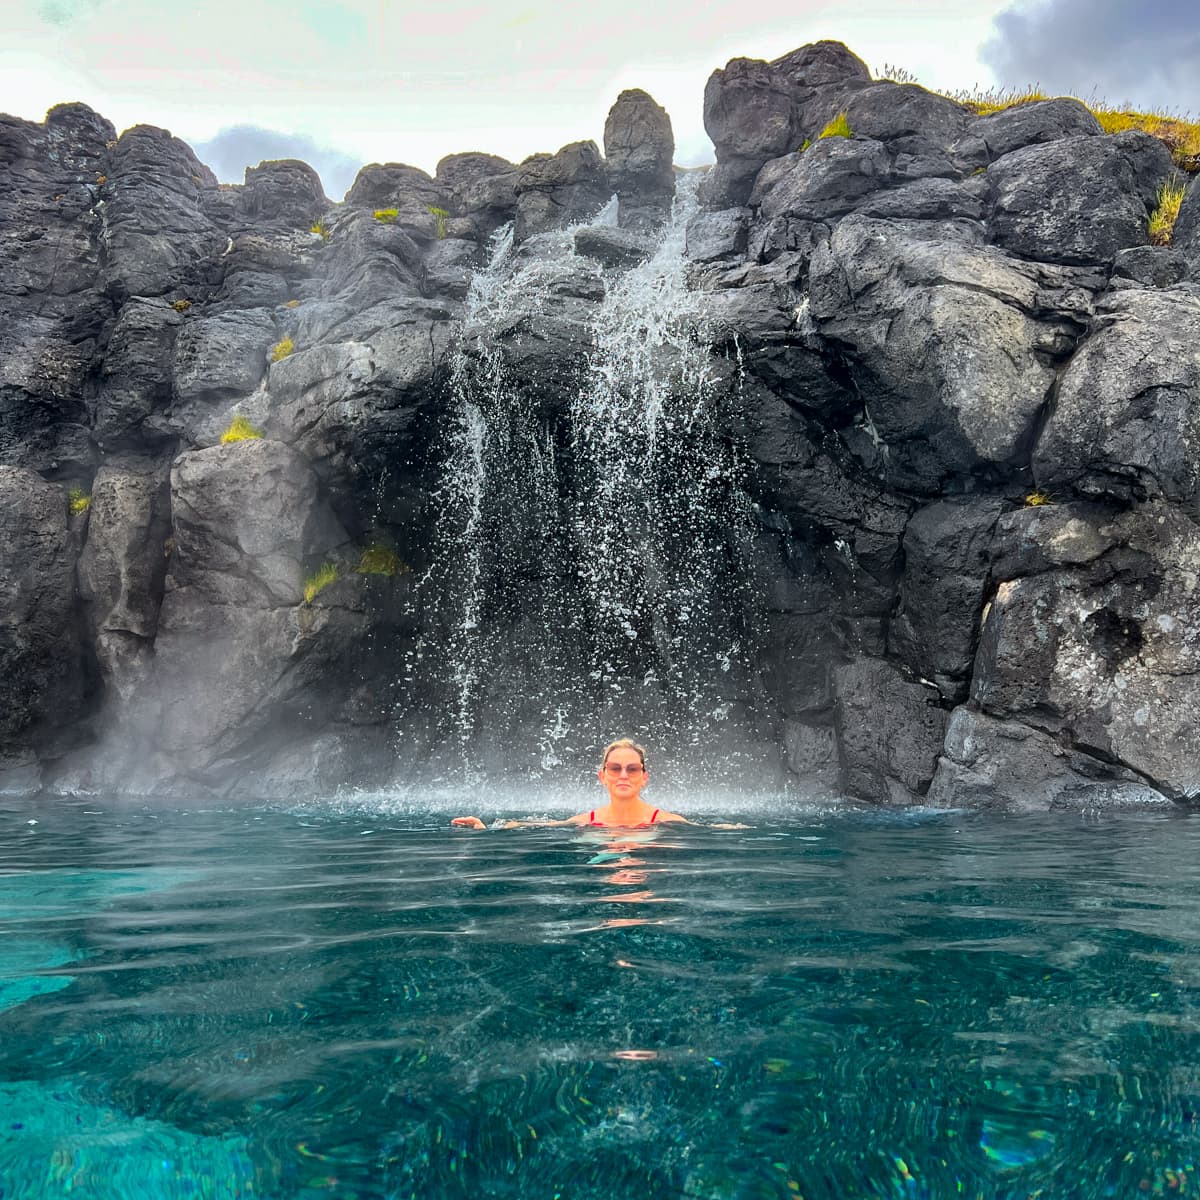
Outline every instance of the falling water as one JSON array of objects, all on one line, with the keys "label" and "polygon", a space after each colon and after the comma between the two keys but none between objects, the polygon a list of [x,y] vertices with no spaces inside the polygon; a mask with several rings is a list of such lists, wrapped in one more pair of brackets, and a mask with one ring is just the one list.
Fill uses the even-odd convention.
[{"label": "falling water", "polygon": [[[709,351],[699,295],[687,289],[686,221],[697,210],[693,187],[681,193],[652,258],[620,274],[574,253],[574,228],[513,248],[510,232],[498,238],[490,265],[475,278],[450,372],[451,407],[436,561],[418,593],[439,599],[441,630],[419,649],[414,694],[440,711],[439,735],[469,769],[492,771],[499,764],[531,776],[590,761],[598,743],[631,731],[652,741],[657,760],[727,758],[752,737],[747,695],[754,691],[744,628],[746,603],[730,535],[747,520],[738,453],[721,435],[715,418],[731,372]],[[571,366],[550,351],[569,343],[577,349]]]}]

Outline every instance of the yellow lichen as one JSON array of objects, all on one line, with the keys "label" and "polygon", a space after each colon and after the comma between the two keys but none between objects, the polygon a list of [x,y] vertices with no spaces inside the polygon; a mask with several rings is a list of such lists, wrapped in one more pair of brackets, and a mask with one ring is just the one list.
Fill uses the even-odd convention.
[{"label": "yellow lichen", "polygon": [[290,309],[295,309],[300,305],[301,301],[298,299],[290,299],[285,301],[283,306]]},{"label": "yellow lichen", "polygon": [[336,565],[326,561],[311,575],[306,578],[303,590],[305,604],[311,605],[316,596],[325,588],[337,581],[339,577],[339,572]]},{"label": "yellow lichen", "polygon": [[248,418],[242,415],[235,415],[229,426],[222,434],[220,440],[222,444],[226,444],[248,440],[262,439],[263,431],[251,423]]},{"label": "yellow lichen", "polygon": [[192,302],[187,299],[180,299],[171,303],[171,307],[178,313],[185,313],[192,307]]},{"label": "yellow lichen", "polygon": [[1151,243],[1157,246],[1167,246],[1171,243],[1174,227],[1186,189],[1182,183],[1167,182],[1160,187],[1157,194],[1157,204],[1149,219],[1148,232]]},{"label": "yellow lichen", "polygon": [[74,486],[69,489],[68,497],[70,512],[76,515],[85,513],[89,510],[91,501],[91,494],[86,492],[80,486]]},{"label": "yellow lichen", "polygon": [[1039,490],[1027,494],[1024,500],[1025,506],[1030,507],[1039,507],[1051,505],[1053,500],[1050,494]]},{"label": "yellow lichen", "polygon": [[390,547],[377,543],[373,543],[362,551],[360,562],[356,570],[358,574],[372,574],[392,576],[406,572],[409,568]]},{"label": "yellow lichen", "polygon": [[385,224],[390,224],[395,222],[399,214],[399,210],[395,208],[375,209],[373,215],[375,220]]},{"label": "yellow lichen", "polygon": [[272,347],[269,355],[271,363],[277,363],[292,354],[295,350],[295,344],[293,339],[288,335],[286,335]]}]

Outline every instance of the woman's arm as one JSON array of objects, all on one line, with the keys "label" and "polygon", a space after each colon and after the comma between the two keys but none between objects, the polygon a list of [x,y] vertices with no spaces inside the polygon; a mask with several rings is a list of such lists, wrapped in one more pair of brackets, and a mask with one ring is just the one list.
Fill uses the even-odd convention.
[{"label": "woman's arm", "polygon": [[[586,823],[588,814],[578,814],[573,817],[561,820],[515,820],[501,819],[496,822],[493,828],[550,827],[559,827],[577,825]],[[473,830],[482,830],[487,828],[484,822],[476,816],[455,817],[451,821],[451,825],[469,828]]]}]

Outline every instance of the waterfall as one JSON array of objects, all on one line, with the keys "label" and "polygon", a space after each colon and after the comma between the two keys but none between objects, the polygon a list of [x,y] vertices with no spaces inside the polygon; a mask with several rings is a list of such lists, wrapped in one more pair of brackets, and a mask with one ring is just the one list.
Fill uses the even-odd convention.
[{"label": "waterfall", "polygon": [[753,718],[744,699],[753,688],[735,546],[748,517],[738,452],[721,436],[716,418],[729,375],[705,341],[701,296],[687,287],[686,224],[697,208],[694,186],[682,188],[652,256],[621,274],[575,254],[573,228],[513,247],[510,233],[499,235],[489,266],[476,276],[449,371],[450,408],[435,560],[417,592],[440,613],[439,632],[417,651],[413,700],[438,709],[438,733],[467,767],[490,773],[499,764],[533,777],[590,762],[599,743],[627,733],[651,740],[657,761],[727,760],[745,746]]}]

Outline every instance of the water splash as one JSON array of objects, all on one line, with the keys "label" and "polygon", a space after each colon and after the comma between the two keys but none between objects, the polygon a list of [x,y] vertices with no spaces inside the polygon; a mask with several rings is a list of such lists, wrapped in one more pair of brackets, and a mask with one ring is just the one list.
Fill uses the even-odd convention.
[{"label": "water splash", "polygon": [[450,410],[435,562],[419,591],[439,614],[438,631],[421,650],[413,697],[438,711],[439,735],[459,754],[469,780],[500,765],[526,779],[588,763],[598,744],[617,734],[642,731],[654,744],[657,761],[675,754],[694,762],[698,749],[720,742],[719,758],[743,744],[749,673],[744,598],[730,530],[745,524],[748,513],[737,452],[720,435],[714,412],[732,373],[709,350],[700,296],[687,288],[686,224],[697,209],[693,188],[687,188],[648,260],[624,272],[608,271],[574,252],[574,227],[513,247],[511,232],[498,237],[489,267],[476,276],[449,371]]}]

